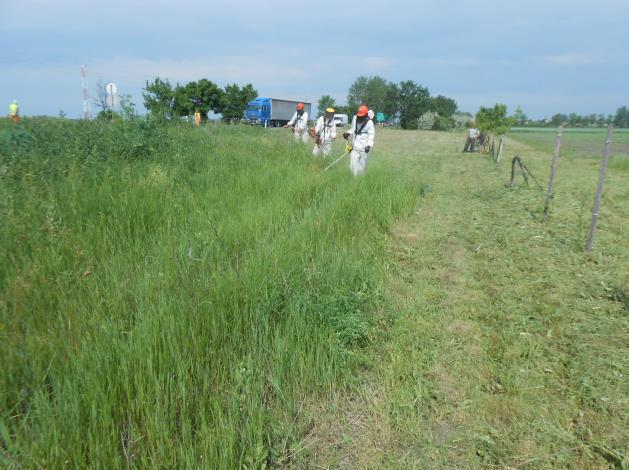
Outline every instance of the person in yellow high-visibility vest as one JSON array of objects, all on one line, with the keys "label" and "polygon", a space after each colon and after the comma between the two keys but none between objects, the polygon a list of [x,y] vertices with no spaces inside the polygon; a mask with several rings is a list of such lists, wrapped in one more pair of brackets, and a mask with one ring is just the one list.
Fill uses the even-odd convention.
[{"label": "person in yellow high-visibility vest", "polygon": [[197,110],[194,115],[194,123],[197,127],[201,125],[202,117],[201,119],[201,114],[199,110]]},{"label": "person in yellow high-visibility vest", "polygon": [[9,116],[11,120],[15,123],[18,123],[20,120],[19,111],[19,107],[18,102],[14,100],[9,106]]}]

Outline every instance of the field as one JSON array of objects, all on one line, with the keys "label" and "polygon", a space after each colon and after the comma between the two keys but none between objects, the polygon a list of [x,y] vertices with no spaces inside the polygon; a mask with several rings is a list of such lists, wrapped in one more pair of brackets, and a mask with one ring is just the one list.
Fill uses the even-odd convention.
[{"label": "field", "polygon": [[[606,135],[606,129],[573,129],[569,128],[563,130],[562,143],[562,156],[572,158],[581,158],[600,159],[603,145]],[[552,153],[554,148],[557,130],[546,128],[516,128],[511,133],[512,137],[536,149]],[[611,148],[611,165],[629,168],[629,129],[614,129],[613,144]]]},{"label": "field", "polygon": [[[629,168],[623,163],[611,164],[593,254],[582,253],[598,174],[597,160],[578,144],[561,160],[550,220],[541,224],[545,192],[534,187],[508,188],[510,158],[496,165],[483,156],[461,154],[462,135],[380,129],[366,176],[353,179],[345,161],[322,175],[326,161],[314,159],[283,132],[235,126],[159,127],[140,122],[92,123],[57,120],[27,120],[21,129],[0,125],[0,358],[0,460],[5,467],[410,468],[606,468],[627,465],[627,333],[629,305]],[[515,133],[508,137],[506,156],[520,155],[543,186],[548,175],[553,134]]]}]

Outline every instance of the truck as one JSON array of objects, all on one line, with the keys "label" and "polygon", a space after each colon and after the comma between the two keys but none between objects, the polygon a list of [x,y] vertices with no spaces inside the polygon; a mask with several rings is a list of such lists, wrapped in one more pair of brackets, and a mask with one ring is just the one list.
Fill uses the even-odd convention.
[{"label": "truck", "polygon": [[334,121],[337,127],[342,127],[348,124],[349,123],[348,116],[347,114],[335,114],[334,117]]},{"label": "truck", "polygon": [[[244,113],[243,120],[247,123],[254,125],[261,125],[265,127],[279,127],[288,123],[296,111],[296,106],[300,101],[283,100],[272,98],[262,98],[260,97],[248,103]],[[307,112],[310,119],[312,118],[311,111],[311,103],[301,101],[304,105],[304,110]]]}]

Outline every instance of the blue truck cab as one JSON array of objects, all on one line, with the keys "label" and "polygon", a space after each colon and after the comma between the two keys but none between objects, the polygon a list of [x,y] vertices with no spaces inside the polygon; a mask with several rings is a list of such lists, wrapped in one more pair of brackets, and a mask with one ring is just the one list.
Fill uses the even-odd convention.
[{"label": "blue truck cab", "polygon": [[266,127],[269,125],[270,121],[271,98],[256,98],[256,99],[248,103],[244,115],[244,120],[250,124],[255,125],[262,125]]}]

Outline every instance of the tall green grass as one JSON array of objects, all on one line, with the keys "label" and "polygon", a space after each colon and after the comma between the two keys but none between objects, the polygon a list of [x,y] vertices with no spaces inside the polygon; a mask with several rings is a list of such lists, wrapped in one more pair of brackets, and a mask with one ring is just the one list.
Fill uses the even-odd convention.
[{"label": "tall green grass", "polygon": [[413,207],[418,190],[404,176],[375,167],[362,178],[353,178],[345,167],[320,175],[323,165],[281,133],[240,127],[161,128],[139,121],[109,123],[27,119],[20,127],[4,125],[0,130],[0,289],[0,460],[5,467],[64,466],[263,467],[287,458],[307,424],[298,413],[304,402],[321,396],[343,379],[353,351],[367,340],[383,276],[382,244],[387,227]]}]

